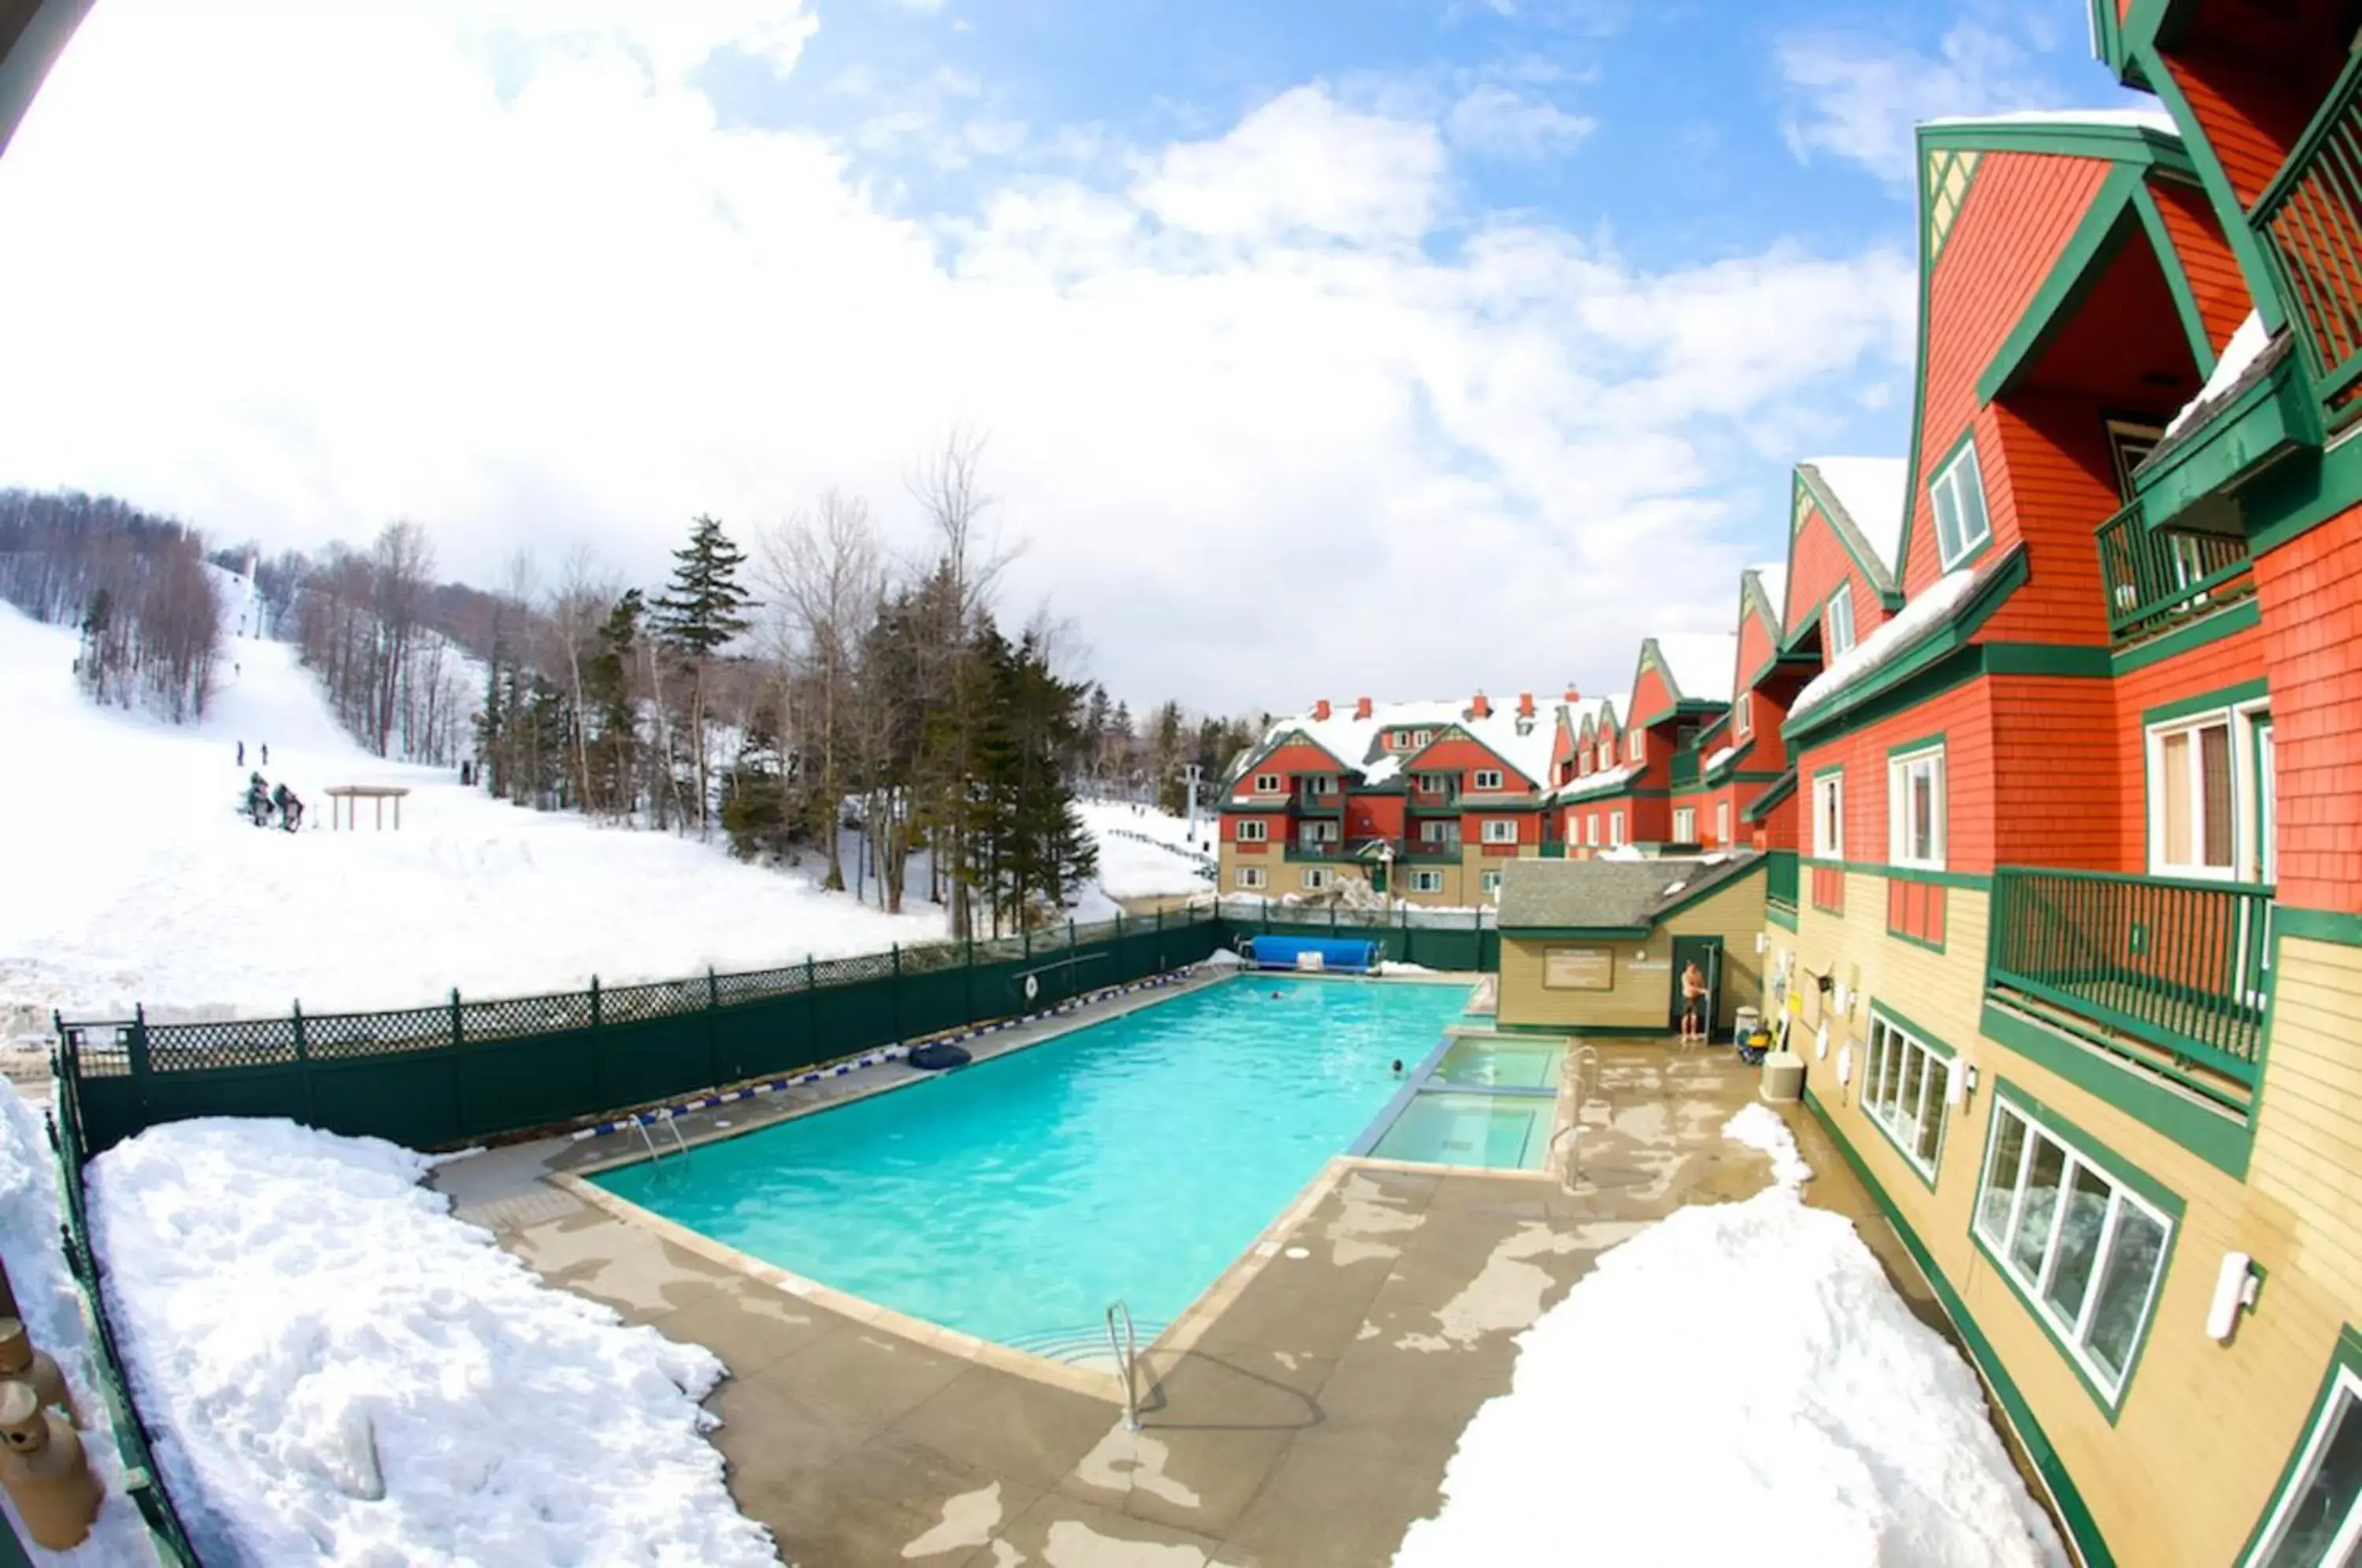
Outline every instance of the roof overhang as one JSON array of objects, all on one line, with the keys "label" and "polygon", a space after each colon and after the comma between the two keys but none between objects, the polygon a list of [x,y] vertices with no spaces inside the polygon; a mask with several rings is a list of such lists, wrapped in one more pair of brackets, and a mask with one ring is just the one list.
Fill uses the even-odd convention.
[{"label": "roof overhang", "polygon": [[93,0],[0,0],[0,151],[4,151],[46,76],[90,8]]}]

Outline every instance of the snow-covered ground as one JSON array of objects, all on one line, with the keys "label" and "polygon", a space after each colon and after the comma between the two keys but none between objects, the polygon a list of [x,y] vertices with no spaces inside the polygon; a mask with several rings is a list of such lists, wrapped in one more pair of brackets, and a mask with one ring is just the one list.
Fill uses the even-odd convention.
[{"label": "snow-covered ground", "polygon": [[342,1138],[279,1121],[213,1119],[155,1127],[100,1156],[90,1167],[93,1237],[116,1309],[120,1347],[168,1485],[204,1562],[227,1565],[330,1562],[376,1568],[435,1564],[771,1564],[768,1536],[736,1511],[698,1403],[724,1373],[712,1353],[623,1322],[612,1309],[545,1284],[481,1230],[449,1217],[447,1200],[419,1184],[430,1159],[378,1141]]},{"label": "snow-covered ground", "polygon": [[[114,1014],[140,1000],[169,1017],[205,1011],[282,1012],[294,999],[318,1011],[414,1004],[458,989],[485,996],[580,988],[593,973],[612,983],[871,951],[944,935],[942,912],[922,901],[899,918],[816,888],[808,878],[735,863],[717,844],[598,826],[574,814],[524,811],[458,785],[453,770],[393,764],[367,755],[335,723],[290,644],[230,639],[222,690],[203,723],[182,727],[93,705],[73,686],[74,634],[0,607],[0,723],[12,766],[0,770],[0,849],[16,895],[0,901],[0,1038],[45,1035],[50,1012]],[[349,782],[407,785],[401,833],[373,831],[365,803],[359,833],[329,833],[326,785]],[[234,811],[251,768],[296,790],[308,807],[303,833],[255,829]]]},{"label": "snow-covered ground", "polygon": [[1412,1526],[1395,1568],[1611,1563],[1626,1568],[1736,1562],[1769,1568],[2025,1568],[2068,1562],[2058,1538],[2010,1463],[1972,1372],[1940,1336],[1913,1317],[1847,1219],[1804,1206],[1799,1187],[1810,1172],[1778,1118],[1758,1104],[1741,1111],[1726,1132],[1772,1154],[1775,1186],[1743,1203],[1684,1208],[1610,1253],[1523,1337],[1511,1392],[1485,1405],[1464,1432],[1446,1475],[1440,1516]]},{"label": "snow-covered ground", "polygon": [[[1202,819],[1196,842],[1189,838],[1187,821],[1150,807],[1120,802],[1084,802],[1076,809],[1093,836],[1098,854],[1098,884],[1108,900],[1117,900],[1185,895],[1210,890],[1213,882],[1199,868],[1202,857],[1209,853],[1216,831],[1213,818]],[[1126,834],[1139,834],[1157,842],[1146,843]]]},{"label": "snow-covered ground", "polygon": [[[6,1081],[0,1081],[0,1253],[27,1331],[35,1346],[55,1357],[76,1397],[84,1448],[108,1491],[92,1535],[81,1547],[61,1554],[32,1548],[34,1562],[86,1565],[149,1565],[156,1561],[143,1521],[121,1485],[123,1468],[109,1433],[79,1297],[59,1246],[61,1203],[57,1188],[55,1163],[39,1117]],[[12,1506],[0,1499],[19,1541],[30,1540]]]}]

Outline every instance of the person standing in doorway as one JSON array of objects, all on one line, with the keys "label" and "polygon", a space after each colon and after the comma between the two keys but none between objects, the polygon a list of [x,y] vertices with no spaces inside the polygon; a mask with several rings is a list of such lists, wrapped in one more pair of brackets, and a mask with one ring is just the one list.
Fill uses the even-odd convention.
[{"label": "person standing in doorway", "polygon": [[1705,977],[1696,961],[1692,960],[1685,966],[1682,977],[1683,1002],[1681,1023],[1681,1038],[1685,1041],[1693,1039],[1703,1041],[1707,1037],[1706,1004],[1708,988]]}]

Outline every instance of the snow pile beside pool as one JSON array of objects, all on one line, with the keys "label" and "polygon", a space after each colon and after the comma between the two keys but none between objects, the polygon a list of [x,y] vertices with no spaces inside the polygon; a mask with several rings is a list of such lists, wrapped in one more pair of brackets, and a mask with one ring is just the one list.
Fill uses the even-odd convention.
[{"label": "snow pile beside pool", "polygon": [[211,1119],[154,1127],[92,1164],[94,1243],[107,1270],[125,1360],[171,1489],[207,1562],[720,1564],[774,1562],[767,1533],[736,1512],[697,1401],[724,1373],[713,1354],[622,1323],[613,1310],[543,1284],[480,1229],[450,1218],[446,1198],[418,1185],[431,1160],[380,1141],[340,1138],[281,1121]]},{"label": "snow pile beside pool", "polygon": [[[73,1392],[82,1419],[84,1449],[105,1483],[107,1496],[89,1540],[70,1553],[30,1549],[35,1563],[148,1564],[156,1562],[144,1523],[121,1485],[122,1467],[107,1432],[105,1405],[96,1378],[80,1298],[59,1246],[61,1203],[56,1182],[56,1165],[40,1116],[20,1098],[14,1086],[0,1078],[0,1252],[21,1317],[34,1345],[54,1356]],[[12,1524],[18,1522],[12,1507],[1,1502]]]},{"label": "snow pile beside pool", "polygon": [[2066,1562],[2054,1531],[2024,1487],[1988,1419],[1981,1385],[1945,1341],[1912,1316],[1846,1219],[1804,1206],[1798,1187],[1809,1172],[1778,1119],[1758,1105],[1735,1117],[1725,1133],[1772,1154],[1777,1185],[1744,1203],[1685,1208],[1611,1253],[1523,1337],[1511,1392],[1479,1409],[1448,1468],[1441,1516],[1411,1527],[1396,1568],[1600,1562],[1626,1568],[1729,1562],[1766,1568],[2010,1568]]}]

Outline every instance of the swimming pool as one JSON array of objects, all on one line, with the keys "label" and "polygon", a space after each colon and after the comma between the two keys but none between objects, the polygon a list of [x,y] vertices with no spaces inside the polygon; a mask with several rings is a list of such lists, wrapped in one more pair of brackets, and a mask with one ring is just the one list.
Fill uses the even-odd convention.
[{"label": "swimming pool", "polygon": [[1545,1165],[1555,1099],[1448,1091],[1424,1091],[1416,1095],[1374,1144],[1370,1153],[1379,1158],[1498,1169],[1538,1170]]},{"label": "swimming pool", "polygon": [[625,1166],[591,1178],[618,1196],[770,1264],[923,1320],[1006,1343],[1094,1325],[1110,1302],[1122,1297],[1144,1328],[1175,1319],[1402,1088],[1390,1064],[1420,1062],[1468,999],[1467,985],[1383,983],[1253,976],[1231,979],[955,1072],[696,1149],[693,1157]]},{"label": "swimming pool", "polygon": [[1451,1045],[1434,1069],[1433,1077],[1443,1084],[1484,1088],[1544,1089],[1557,1088],[1570,1043],[1557,1038],[1525,1041],[1490,1036],[1461,1039]]}]

